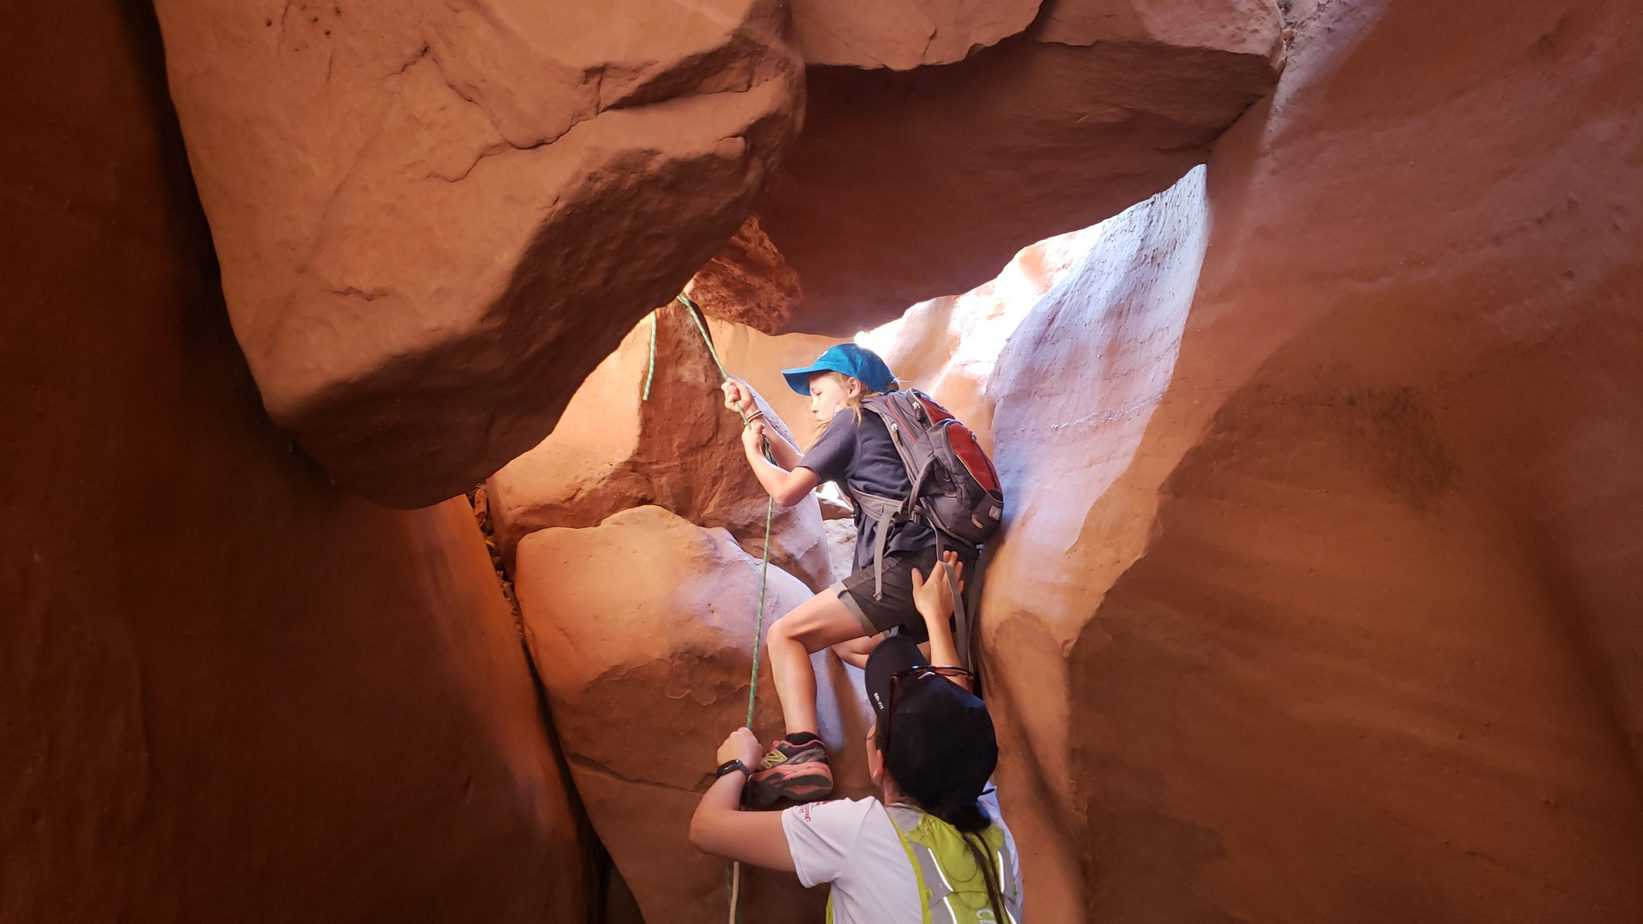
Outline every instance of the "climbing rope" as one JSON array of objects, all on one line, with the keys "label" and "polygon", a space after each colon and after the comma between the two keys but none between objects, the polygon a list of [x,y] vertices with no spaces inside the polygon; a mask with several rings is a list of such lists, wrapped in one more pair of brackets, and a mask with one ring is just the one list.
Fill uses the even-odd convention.
[{"label": "climbing rope", "polygon": [[642,400],[648,401],[650,394],[654,373],[658,323],[657,312],[653,311],[649,316],[649,357],[642,395]]},{"label": "climbing rope", "polygon": [[[759,592],[752,652],[752,664],[745,724],[751,728],[754,719],[762,637],[762,627],[767,587],[767,576],[769,560],[769,548],[773,521],[774,499],[770,497],[767,501],[767,510],[759,579]],[[721,377],[721,383],[732,381],[716,349],[699,308],[689,297],[681,293],[675,299],[686,308],[700,333]],[[751,415],[740,412],[745,428],[751,421]],[[775,462],[767,443],[764,450],[767,459]]]},{"label": "climbing rope", "polygon": [[[760,671],[760,662],[774,507],[774,498],[769,498],[767,504],[759,577],[748,697],[744,724],[751,728],[755,717],[757,688]],[[701,335],[723,383],[731,381],[731,377],[717,351],[700,309],[687,295],[681,293],[675,298],[687,311]],[[649,354],[643,394],[645,401],[649,397],[655,368],[657,311],[650,315]],[[735,924],[738,919],[739,894],[741,875],[741,863],[736,861],[732,863],[728,922]],[[745,428],[752,422],[753,416],[738,410]],[[767,442],[764,448],[765,458],[774,463],[774,458]]]}]

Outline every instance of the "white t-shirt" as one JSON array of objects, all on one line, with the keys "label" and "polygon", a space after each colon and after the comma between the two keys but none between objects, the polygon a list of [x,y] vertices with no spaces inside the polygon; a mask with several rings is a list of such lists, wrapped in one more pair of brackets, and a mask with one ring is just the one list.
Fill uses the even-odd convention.
[{"label": "white t-shirt", "polygon": [[[830,882],[834,924],[920,924],[923,916],[916,878],[907,854],[886,809],[876,797],[803,804],[782,811],[782,824],[799,880],[806,888]],[[990,791],[979,800],[995,823],[1004,830],[1007,868],[1002,883],[1007,910],[1017,924],[1022,924],[1021,874],[1015,844],[999,810],[996,794]]]}]

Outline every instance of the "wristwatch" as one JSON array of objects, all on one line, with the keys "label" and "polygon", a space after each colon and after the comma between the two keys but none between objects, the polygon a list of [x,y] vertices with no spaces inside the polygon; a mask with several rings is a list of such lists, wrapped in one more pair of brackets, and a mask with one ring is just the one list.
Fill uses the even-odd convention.
[{"label": "wristwatch", "polygon": [[715,780],[724,776],[732,772],[739,771],[745,774],[751,775],[751,770],[739,759],[733,759],[722,764],[715,770],[714,775]]}]

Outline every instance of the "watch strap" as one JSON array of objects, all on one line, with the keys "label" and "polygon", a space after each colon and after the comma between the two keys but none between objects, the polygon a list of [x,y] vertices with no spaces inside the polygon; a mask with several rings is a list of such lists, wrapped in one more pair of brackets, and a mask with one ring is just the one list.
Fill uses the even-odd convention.
[{"label": "watch strap", "polygon": [[740,771],[751,776],[751,770],[739,759],[733,759],[722,764],[715,770],[714,775],[715,779],[721,778],[731,772]]}]

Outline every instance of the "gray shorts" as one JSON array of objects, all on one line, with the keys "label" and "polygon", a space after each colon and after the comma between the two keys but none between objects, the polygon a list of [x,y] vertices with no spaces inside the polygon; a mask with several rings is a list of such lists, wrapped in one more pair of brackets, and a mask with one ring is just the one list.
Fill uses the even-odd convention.
[{"label": "gray shorts", "polygon": [[[858,569],[843,581],[837,582],[829,588],[858,617],[865,635],[871,636],[899,626],[914,640],[925,641],[928,635],[924,620],[913,604],[911,570],[916,567],[927,578],[937,555],[932,546],[922,552],[886,552],[883,561],[882,590],[880,597],[875,599],[875,579],[872,565]],[[976,555],[972,550],[960,548],[953,550],[958,552],[967,574],[972,573]]]}]

